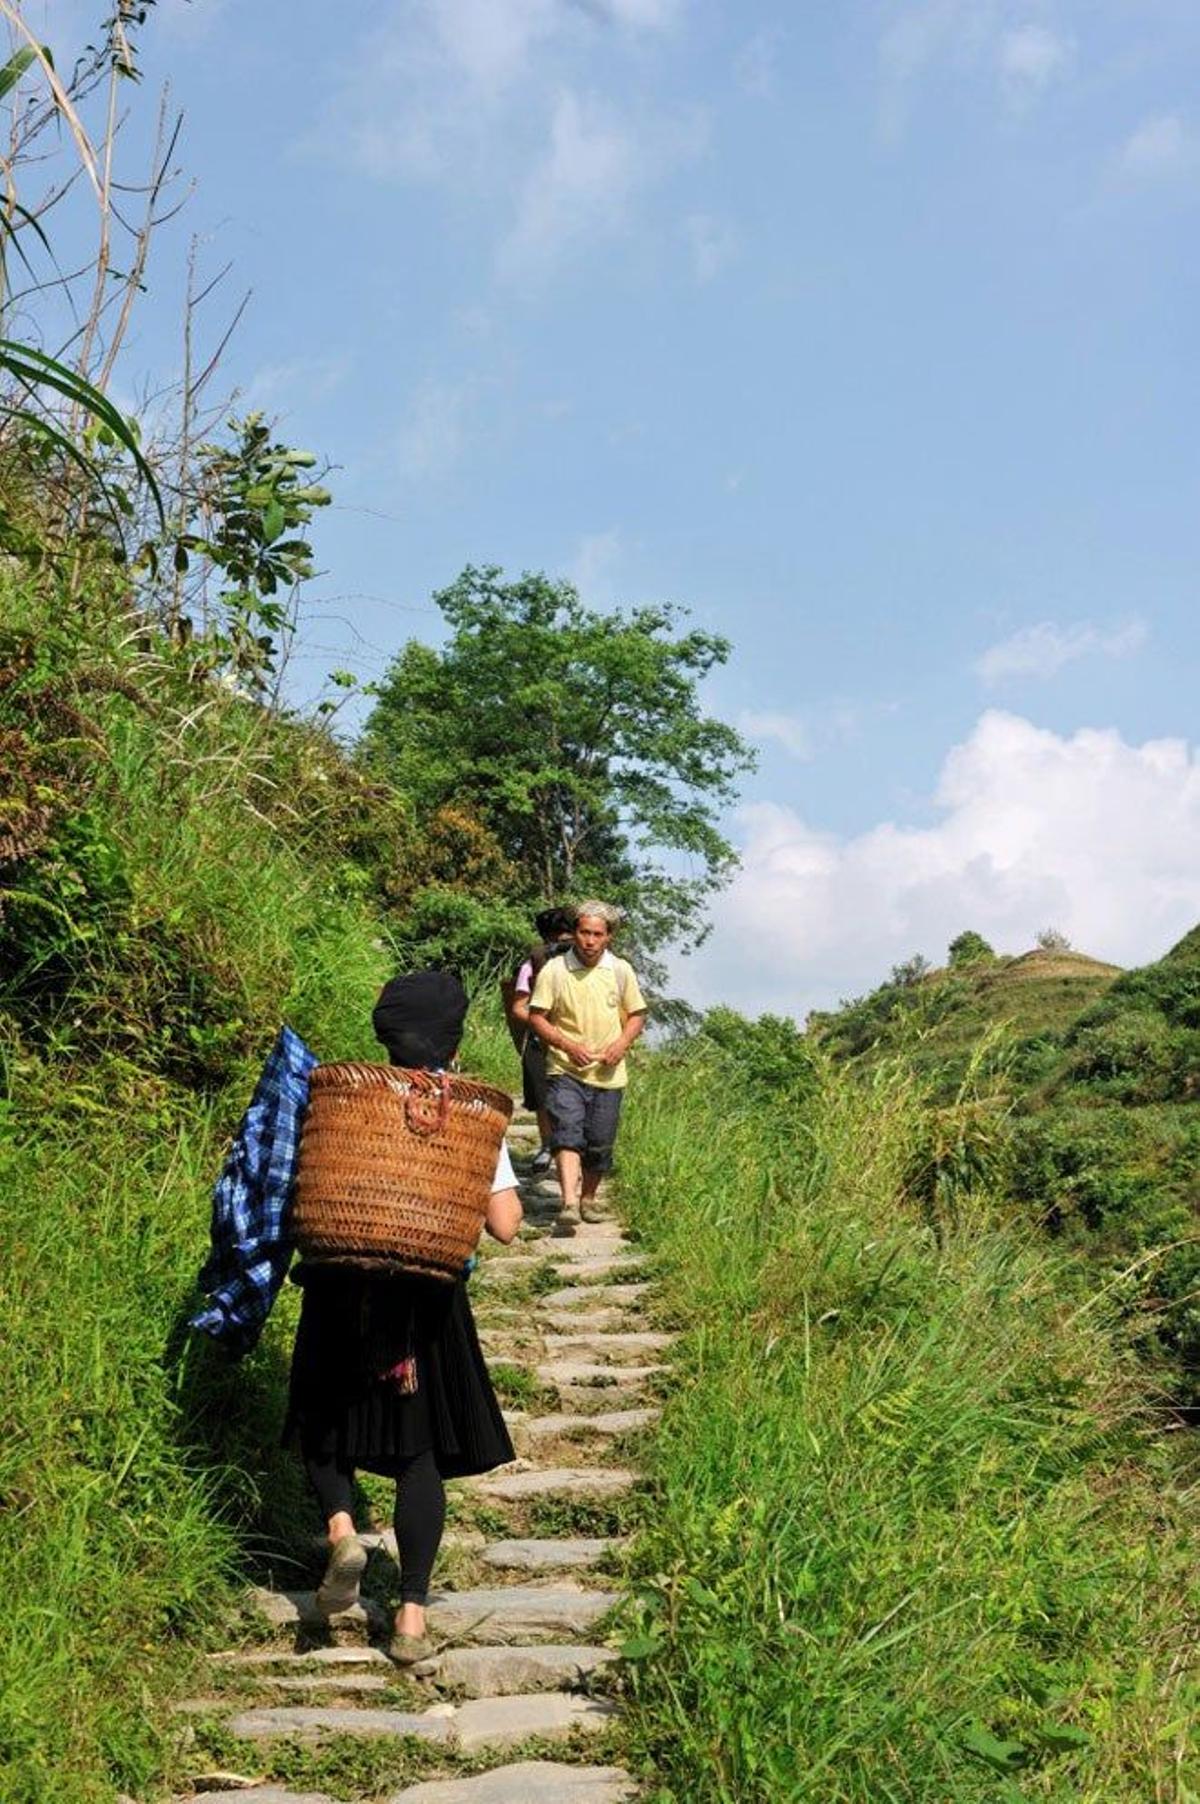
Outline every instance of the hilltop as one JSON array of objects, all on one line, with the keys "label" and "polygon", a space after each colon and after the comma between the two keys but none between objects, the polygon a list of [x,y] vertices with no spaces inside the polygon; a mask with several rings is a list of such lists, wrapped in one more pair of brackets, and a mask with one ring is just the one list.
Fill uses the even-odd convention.
[{"label": "hilltop", "polygon": [[[906,1059],[935,1103],[949,1116],[965,1092],[986,1095],[990,1121],[1005,1120],[1003,1185],[1044,1227],[1078,1242],[1107,1272],[1136,1271],[1136,1280],[1120,1280],[1132,1330],[1171,1358],[1168,1386],[1179,1400],[1193,1401],[1200,1369],[1200,1260],[1194,1233],[1200,1178],[1200,925],[1153,963],[1127,971],[1064,947],[1039,948],[1010,959],[983,954],[927,971],[914,960],[868,995],[809,1021],[813,1036],[838,1062],[873,1070],[888,1056]],[[995,1038],[981,1068],[972,1065],[991,1034]]]},{"label": "hilltop", "polygon": [[1068,948],[1035,948],[1016,956],[983,955],[924,970],[918,960],[895,968],[889,979],[862,998],[844,1003],[839,1010],[810,1015],[808,1027],[836,1059],[874,1059],[904,1050],[920,1072],[936,1079],[939,1090],[952,1091],[958,1084],[974,1049],[989,1030],[1006,1029],[1023,1062],[1035,1065],[1048,1045],[1056,1043],[1083,1011],[1100,1000],[1121,975],[1121,968]]}]

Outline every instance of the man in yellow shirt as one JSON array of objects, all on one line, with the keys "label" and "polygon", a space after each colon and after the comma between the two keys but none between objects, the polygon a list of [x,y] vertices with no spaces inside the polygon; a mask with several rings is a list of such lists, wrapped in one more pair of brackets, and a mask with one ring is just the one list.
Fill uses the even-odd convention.
[{"label": "man in yellow shirt", "polygon": [[572,1213],[578,1194],[583,1221],[603,1219],[594,1201],[602,1176],[611,1169],[622,1097],[627,1083],[626,1052],[644,1029],[647,1008],[631,965],[611,953],[609,942],[619,911],[592,899],[578,908],[570,951],[541,967],[529,1003],[529,1026],[547,1046],[547,1105],[551,1126],[551,1138],[565,1210]]}]

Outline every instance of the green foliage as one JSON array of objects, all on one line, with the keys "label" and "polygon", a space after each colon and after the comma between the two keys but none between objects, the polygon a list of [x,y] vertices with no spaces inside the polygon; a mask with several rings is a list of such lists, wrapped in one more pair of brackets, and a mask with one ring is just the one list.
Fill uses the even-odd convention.
[{"label": "green foliage", "polygon": [[712,1048],[700,1037],[647,1062],[623,1132],[624,1198],[635,1228],[658,1257],[669,1310],[689,1325],[652,1460],[653,1493],[634,1554],[636,1603],[626,1620],[631,1726],[659,1780],[658,1798],[700,1804],[876,1804],[877,1800],[1041,1798],[1115,1804],[1197,1788],[1196,1695],[1187,1650],[1196,1497],[1171,1460],[1179,1441],[1147,1436],[1142,1397],[1112,1298],[1093,1296],[1086,1267],[998,1212],[982,1178],[1003,1177],[973,1151],[959,1167],[956,1202],[932,1235],[911,1178],[927,1156],[928,1117],[921,1089],[900,1060],[853,1075],[815,1054],[807,1088],[771,1110],[749,1085],[712,1087]]},{"label": "green foliage", "polygon": [[176,569],[185,572],[190,554],[201,554],[225,579],[219,593],[217,626],[206,633],[206,649],[220,668],[227,668],[254,690],[262,690],[274,669],[279,638],[287,622],[286,593],[312,574],[312,549],[306,537],[295,536],[331,498],[328,490],[305,479],[304,473],[316,465],[314,454],[275,442],[261,412],[230,422],[232,445],[207,444],[199,447],[197,508],[204,530],[180,533],[175,544]]},{"label": "green foliage", "polygon": [[[678,632],[678,611],[666,607],[600,614],[584,607],[572,585],[531,574],[506,583],[496,568],[469,568],[435,599],[451,630],[441,650],[410,641],[388,671],[366,730],[365,745],[371,762],[428,811],[451,804],[473,812],[516,867],[522,899],[554,899],[594,889],[634,911],[640,944],[652,947],[696,932],[705,900],[731,871],[734,853],[715,823],[752,756],[733,729],[701,713],[697,685],[729,655],[726,641],[700,631]],[[656,848],[687,856],[694,874],[685,878],[654,863]]]},{"label": "green foliage", "polygon": [[994,961],[996,956],[993,947],[979,934],[972,930],[964,930],[951,941],[948,948],[948,964],[951,969],[963,968],[987,961]]},{"label": "green foliage", "polygon": [[709,1010],[700,1021],[697,1029],[702,1042],[720,1050],[723,1081],[733,1081],[742,1091],[769,1094],[804,1090],[811,1085],[814,1067],[813,1045],[791,1018],[767,1015],[751,1020],[724,1006]]}]

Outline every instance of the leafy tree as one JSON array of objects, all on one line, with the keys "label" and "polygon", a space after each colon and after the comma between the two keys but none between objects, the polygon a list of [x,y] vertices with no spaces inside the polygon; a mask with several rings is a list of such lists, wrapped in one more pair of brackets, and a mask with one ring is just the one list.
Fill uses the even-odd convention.
[{"label": "leafy tree", "polygon": [[958,969],[987,961],[993,961],[996,956],[994,949],[978,932],[966,930],[956,936],[950,943],[948,949],[948,962],[951,969]]},{"label": "leafy tree", "polygon": [[1039,932],[1036,937],[1036,944],[1041,950],[1052,953],[1059,953],[1071,950],[1071,942],[1067,935],[1055,927],[1048,927]]},{"label": "leafy tree", "polygon": [[[703,631],[679,631],[680,611],[664,605],[603,614],[587,609],[572,585],[534,572],[507,583],[499,569],[470,567],[435,599],[451,630],[442,649],[410,641],[389,668],[365,731],[364,754],[425,812],[453,803],[465,807],[483,823],[516,866],[524,898],[552,900],[595,889],[631,909],[643,949],[699,933],[705,899],[730,876],[736,856],[717,826],[718,810],[735,797],[737,776],[752,767],[752,754],[732,728],[702,713],[697,686],[729,653],[728,641]],[[664,851],[678,856],[669,870],[656,860]]]},{"label": "leafy tree", "polygon": [[901,989],[912,988],[921,982],[931,969],[929,962],[923,955],[918,953],[892,967],[888,982],[890,986]]}]

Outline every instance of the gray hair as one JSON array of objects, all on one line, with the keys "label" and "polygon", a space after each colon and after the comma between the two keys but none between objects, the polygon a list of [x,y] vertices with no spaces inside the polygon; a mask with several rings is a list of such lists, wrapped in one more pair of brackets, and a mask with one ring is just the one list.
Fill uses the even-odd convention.
[{"label": "gray hair", "polygon": [[574,910],[577,923],[585,917],[602,919],[610,930],[619,925],[623,917],[621,909],[596,899],[588,899],[578,905]]}]

